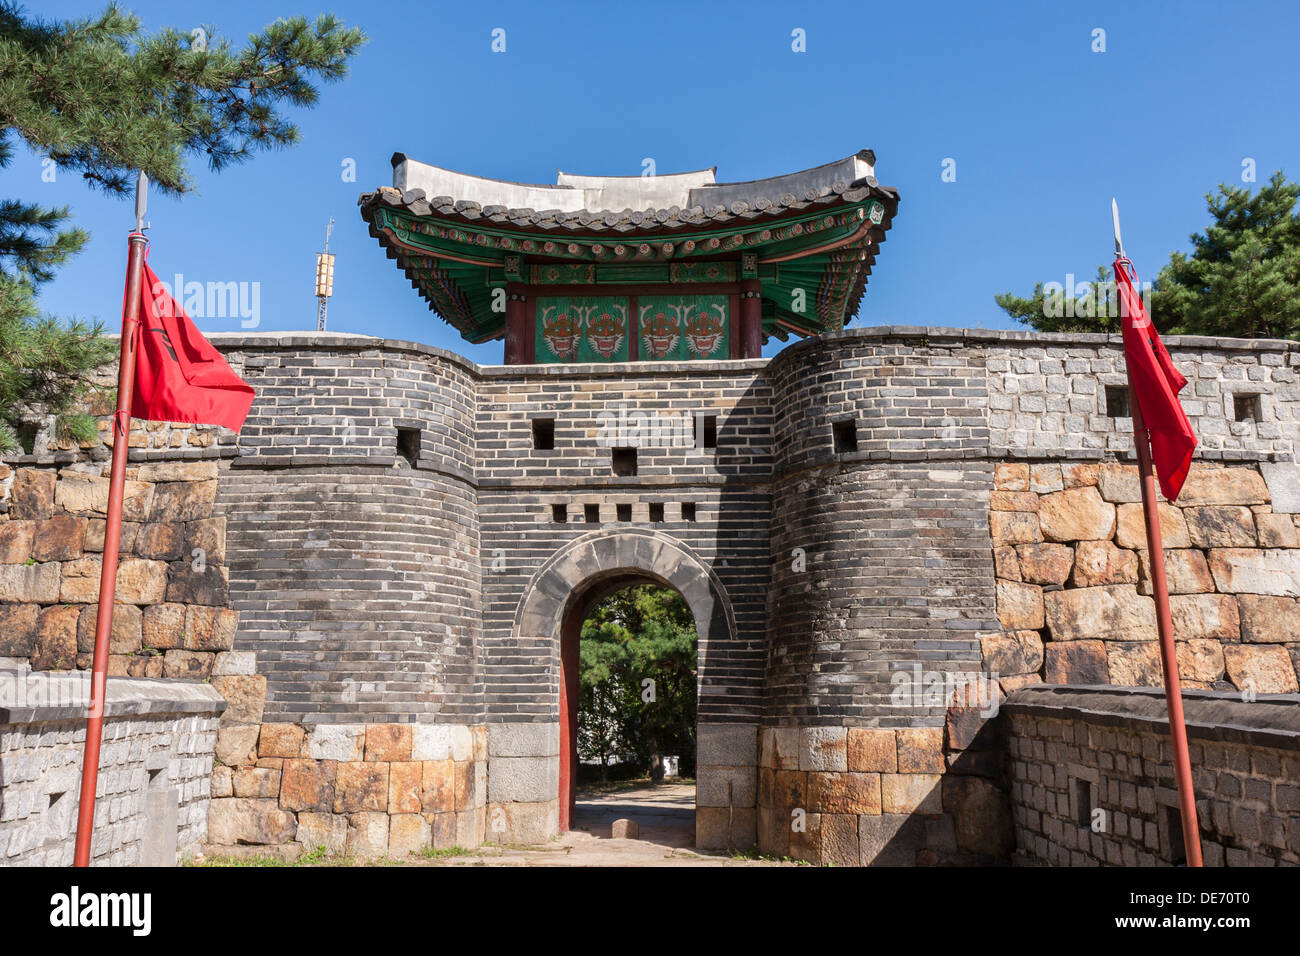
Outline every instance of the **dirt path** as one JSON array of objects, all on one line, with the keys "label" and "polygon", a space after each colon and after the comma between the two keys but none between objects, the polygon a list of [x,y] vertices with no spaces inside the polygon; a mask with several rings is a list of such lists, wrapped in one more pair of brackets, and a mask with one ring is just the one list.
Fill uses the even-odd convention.
[{"label": "dirt path", "polygon": [[[698,853],[694,848],[694,786],[677,783],[604,794],[579,794],[573,829],[544,845],[531,847],[483,847],[463,856],[420,861],[420,865],[459,866],[715,866],[779,866],[792,864],[769,860],[735,858],[726,853]],[[614,820],[626,818],[637,821],[640,831],[638,839],[612,839],[611,826]]]}]

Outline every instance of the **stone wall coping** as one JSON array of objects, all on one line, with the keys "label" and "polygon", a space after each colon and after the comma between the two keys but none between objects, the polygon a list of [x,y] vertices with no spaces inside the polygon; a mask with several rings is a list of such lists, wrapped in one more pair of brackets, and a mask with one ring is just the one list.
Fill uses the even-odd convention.
[{"label": "stone wall coping", "polygon": [[759,371],[769,364],[770,359],[753,359],[714,361],[647,361],[608,363],[541,363],[525,365],[481,365],[455,352],[419,342],[348,333],[232,333],[211,333],[207,338],[222,351],[259,351],[292,350],[301,348],[401,352],[441,358],[461,367],[477,377],[559,376],[577,374],[607,376],[622,376],[630,374],[680,374],[684,372],[733,373],[737,371]]},{"label": "stone wall coping", "polygon": [[[449,350],[417,342],[350,333],[314,332],[211,333],[207,338],[224,351],[252,350],[263,351],[309,348],[405,352],[442,358],[480,377],[540,377],[569,375],[620,376],[634,374],[730,373],[761,370],[793,358],[808,349],[844,342],[861,342],[924,338],[939,346],[955,347],[994,344],[1020,348],[1040,347],[1107,346],[1122,348],[1121,334],[1095,333],[1046,333],[1034,331],[959,328],[935,326],[886,325],[855,328],[810,337],[789,345],[769,359],[747,359],[716,361],[590,363],[572,364],[482,365]],[[1162,338],[1168,349],[1208,349],[1255,352],[1300,352],[1300,341],[1171,335]]]},{"label": "stone wall coping", "polygon": [[[31,672],[26,663],[13,659],[4,659],[0,664],[0,725],[23,724],[86,719],[90,696],[90,672]],[[216,716],[227,710],[227,703],[210,683],[161,678],[134,678],[113,676],[107,679],[105,719],[135,716],[173,714],[204,714]]]},{"label": "stone wall coping", "polygon": [[209,333],[206,338],[223,353],[231,351],[270,351],[304,349],[331,349],[369,351],[405,352],[441,358],[476,375],[481,373],[483,367],[463,356],[449,350],[426,344],[407,340],[392,339],[356,333],[322,332],[303,331],[299,332],[271,332],[253,333],[243,332]]},{"label": "stone wall coping", "polygon": [[[1000,709],[1009,713],[1061,719],[1078,719],[1086,722],[1146,732],[1169,733],[1165,696],[1162,688],[1076,685],[1032,685],[1016,691],[1003,702]],[[1239,691],[1213,691],[1197,689],[1183,689],[1184,712],[1189,736],[1204,740],[1232,742],[1294,750],[1300,749],[1300,694],[1260,695],[1252,702],[1243,701]]]},{"label": "stone wall coping", "polygon": [[[214,460],[238,457],[241,453],[232,436],[225,443],[201,448],[131,448],[128,452],[128,464],[183,461]],[[57,467],[83,463],[87,460],[89,449],[79,449],[73,450],[62,450],[39,455],[20,455],[0,456],[0,462],[16,467]]]}]

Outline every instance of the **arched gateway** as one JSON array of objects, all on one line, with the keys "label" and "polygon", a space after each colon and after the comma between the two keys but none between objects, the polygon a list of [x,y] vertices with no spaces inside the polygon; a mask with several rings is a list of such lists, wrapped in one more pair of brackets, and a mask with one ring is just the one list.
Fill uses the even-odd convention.
[{"label": "arched gateway", "polygon": [[603,597],[623,587],[646,579],[673,587],[684,598],[694,617],[699,644],[698,682],[702,682],[707,674],[709,648],[735,634],[735,619],[723,585],[704,561],[683,543],[656,531],[638,530],[596,532],[579,538],[558,552],[534,573],[515,617],[514,636],[518,642],[550,644],[554,672],[558,677],[559,743],[557,770],[558,829],[567,830],[572,817],[577,758],[578,650],[581,625],[592,606]]},{"label": "arched gateway", "polygon": [[[709,170],[644,178],[562,176],[554,186],[495,182],[394,156],[393,184],[361,196],[359,209],[372,234],[432,309],[473,343],[504,339],[504,364],[484,365],[430,346],[335,334],[228,340],[227,357],[260,392],[219,488],[218,512],[229,517],[230,601],[241,615],[236,650],[257,653],[229,683],[265,686],[265,707],[240,719],[272,726],[264,735],[232,726],[221,747],[231,761],[282,760],[281,799],[258,806],[274,824],[287,812],[308,835],[371,854],[414,847],[546,842],[570,822],[578,629],[592,602],[623,585],[651,579],[679,590],[699,629],[695,819],[697,848],[757,847],[765,853],[839,862],[951,860],[975,851],[965,819],[1001,799],[986,761],[945,762],[944,701],[897,693],[899,676],[917,684],[979,670],[984,634],[1000,632],[988,516],[998,450],[1020,440],[994,419],[1006,334],[919,330],[846,331],[898,208],[898,192],[876,182],[871,151],[772,179],[720,184]],[[235,819],[255,808],[231,795],[217,817]],[[765,341],[812,337],[764,360]]]}]

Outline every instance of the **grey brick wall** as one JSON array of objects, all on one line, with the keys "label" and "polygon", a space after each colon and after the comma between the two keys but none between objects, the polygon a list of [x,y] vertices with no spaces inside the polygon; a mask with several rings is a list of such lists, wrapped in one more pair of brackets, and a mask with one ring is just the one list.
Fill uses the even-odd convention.
[{"label": "grey brick wall", "polygon": [[[770,389],[757,377],[763,363],[741,363],[684,363],[662,371],[625,373],[570,367],[562,374],[487,368],[480,388],[479,423],[480,447],[479,494],[484,586],[483,671],[486,719],[558,718],[558,680],[553,646],[513,647],[512,624],[531,577],[548,558],[582,534],[650,526],[689,546],[721,580],[735,611],[737,634],[701,648],[701,720],[757,720],[761,709],[769,551],[767,536],[772,446]],[[716,449],[698,447],[690,432],[695,415],[716,416]],[[555,450],[534,451],[531,420],[540,416],[555,420]],[[614,476],[611,459],[613,445],[637,448],[637,475]],[[637,415],[670,425],[648,431]],[[662,520],[650,521],[650,505],[662,506]],[[695,506],[694,520],[683,519],[683,503]],[[564,505],[566,521],[556,521],[553,505]],[[597,521],[586,521],[586,507],[595,505]],[[628,520],[619,520],[619,505],[628,508]]]},{"label": "grey brick wall", "polygon": [[259,673],[268,678],[265,720],[288,722],[402,721],[419,717],[469,715],[477,712],[475,677],[480,620],[477,516],[473,486],[438,472],[390,465],[372,467],[355,465],[280,469],[232,468],[222,480],[219,508],[228,515],[227,550],[231,568],[231,601],[242,613],[235,649],[257,652]]},{"label": "grey brick wall", "polygon": [[775,497],[773,548],[777,556],[771,602],[766,715],[777,722],[893,727],[942,723],[943,707],[898,707],[890,700],[895,671],[918,663],[925,672],[981,670],[979,631],[997,630],[993,577],[988,562],[987,490],[992,468],[986,462],[866,465],[860,462],[789,480]]},{"label": "grey brick wall", "polygon": [[[940,334],[881,340],[844,334],[793,346],[772,362],[777,456],[773,498],[773,589],[770,605],[767,719],[779,723],[896,727],[942,723],[943,707],[898,706],[891,698],[895,671],[918,664],[927,672],[980,670],[979,631],[997,628],[987,513],[993,466],[987,461],[989,431],[986,421],[988,391],[984,355]],[[857,448],[838,451],[832,433],[837,421],[851,429]]]}]

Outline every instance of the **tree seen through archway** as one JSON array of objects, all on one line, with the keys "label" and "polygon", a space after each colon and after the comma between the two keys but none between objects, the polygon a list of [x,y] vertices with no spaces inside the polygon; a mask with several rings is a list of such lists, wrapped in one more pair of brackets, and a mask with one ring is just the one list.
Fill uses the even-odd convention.
[{"label": "tree seen through archway", "polygon": [[656,783],[664,779],[664,756],[677,756],[679,776],[694,777],[695,760],[697,637],[692,613],[676,590],[651,583],[626,587],[598,601],[582,625],[580,649],[580,704],[578,716],[578,748],[582,777],[601,779],[649,776]]}]

